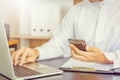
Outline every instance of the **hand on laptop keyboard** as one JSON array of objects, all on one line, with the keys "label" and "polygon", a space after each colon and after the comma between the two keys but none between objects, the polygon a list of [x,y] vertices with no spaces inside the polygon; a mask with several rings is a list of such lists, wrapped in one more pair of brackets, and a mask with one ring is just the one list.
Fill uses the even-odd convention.
[{"label": "hand on laptop keyboard", "polygon": [[25,63],[33,62],[37,59],[39,55],[39,51],[36,49],[32,49],[27,47],[23,47],[13,53],[12,54],[12,60],[14,65],[17,65],[21,66]]}]

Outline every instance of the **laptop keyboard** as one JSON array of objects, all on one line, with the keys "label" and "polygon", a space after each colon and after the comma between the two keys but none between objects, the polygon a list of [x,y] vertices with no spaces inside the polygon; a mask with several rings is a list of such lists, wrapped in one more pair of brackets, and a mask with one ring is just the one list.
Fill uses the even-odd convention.
[{"label": "laptop keyboard", "polygon": [[35,71],[22,66],[15,66],[14,64],[13,68],[14,66],[14,71],[16,76],[19,77],[23,77],[36,75],[41,74],[41,73]]}]

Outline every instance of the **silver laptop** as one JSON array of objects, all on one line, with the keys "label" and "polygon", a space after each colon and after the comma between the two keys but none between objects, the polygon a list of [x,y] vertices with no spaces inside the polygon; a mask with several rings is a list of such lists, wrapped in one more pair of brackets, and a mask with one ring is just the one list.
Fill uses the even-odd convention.
[{"label": "silver laptop", "polygon": [[[11,59],[11,57],[10,53],[7,39],[5,29],[3,23],[0,22],[0,74],[4,75],[9,78],[13,80],[20,79],[20,80],[23,79],[28,79],[47,76],[58,74],[62,74],[64,72],[60,70],[59,69],[44,65],[41,64],[37,62],[35,62],[23,65],[22,67],[17,66],[13,66]],[[20,75],[21,74],[23,75]]]}]

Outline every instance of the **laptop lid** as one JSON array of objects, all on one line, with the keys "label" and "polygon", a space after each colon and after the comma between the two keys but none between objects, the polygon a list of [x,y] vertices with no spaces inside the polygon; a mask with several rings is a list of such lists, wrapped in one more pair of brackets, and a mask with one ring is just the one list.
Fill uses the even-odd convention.
[{"label": "laptop lid", "polygon": [[24,66],[30,69],[41,73],[42,74],[36,75],[25,77],[16,77],[14,71],[12,62],[10,53],[7,39],[5,30],[4,25],[4,24],[0,22],[0,74],[2,74],[13,80],[18,79],[27,79],[39,77],[50,76],[51,75],[60,74],[64,72],[60,70],[59,69],[44,65],[40,64],[36,62],[28,64],[25,64]]},{"label": "laptop lid", "polygon": [[5,30],[4,25],[1,21],[0,23],[0,73],[10,78],[15,79],[15,77],[12,63],[9,49],[8,44],[8,43]]}]

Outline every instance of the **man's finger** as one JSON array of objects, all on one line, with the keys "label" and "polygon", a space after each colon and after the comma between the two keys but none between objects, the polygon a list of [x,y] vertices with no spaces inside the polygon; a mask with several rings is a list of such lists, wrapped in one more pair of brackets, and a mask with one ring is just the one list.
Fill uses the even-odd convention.
[{"label": "man's finger", "polygon": [[16,65],[17,65],[19,57],[21,56],[25,49],[26,48],[22,48],[13,53],[12,58],[15,66]]},{"label": "man's finger", "polygon": [[20,66],[24,64],[22,63],[26,63],[25,60],[31,51],[30,49],[29,51],[28,47],[23,54],[22,56],[21,54],[20,62],[19,66],[20,64]]},{"label": "man's finger", "polygon": [[72,50],[74,50],[75,53],[81,55],[82,56],[86,56],[86,51],[79,50],[78,48],[71,44],[70,46]]},{"label": "man's finger", "polygon": [[28,57],[25,59],[25,63],[34,62],[36,60],[32,57]]},{"label": "man's finger", "polygon": [[12,59],[13,64],[15,65],[15,60],[14,59],[16,52],[17,51],[13,52],[11,57]]},{"label": "man's finger", "polygon": [[93,46],[86,46],[86,50],[90,52],[100,52],[100,49]]},{"label": "man's finger", "polygon": [[82,55],[75,54],[75,53],[72,49],[72,57],[81,61],[85,61],[88,62],[89,60],[84,56],[80,56]]}]

